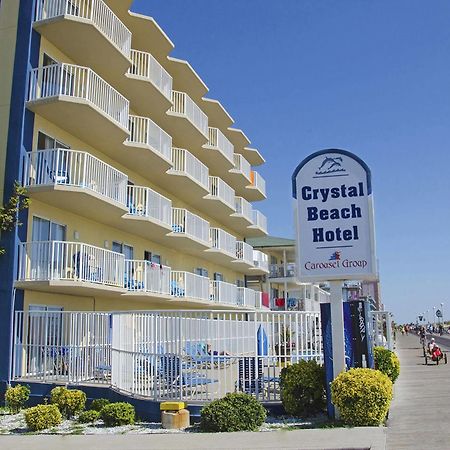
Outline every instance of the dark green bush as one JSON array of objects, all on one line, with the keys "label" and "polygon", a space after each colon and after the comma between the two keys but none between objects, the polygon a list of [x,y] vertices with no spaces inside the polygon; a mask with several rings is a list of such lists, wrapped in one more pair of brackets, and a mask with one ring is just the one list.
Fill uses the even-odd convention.
[{"label": "dark green bush", "polygon": [[287,413],[295,416],[304,417],[321,411],[325,408],[326,404],[325,375],[324,368],[314,360],[306,361],[303,360],[298,363],[286,367],[282,369],[280,379],[280,386],[282,403]]},{"label": "dark green bush", "polygon": [[383,347],[375,347],[374,352],[375,368],[380,371],[386,375],[391,379],[394,384],[400,373],[400,363],[399,359],[395,353]]},{"label": "dark green bush", "polygon": [[111,403],[104,406],[101,411],[100,415],[106,426],[119,426],[124,425],[133,424],[135,420],[135,411],[134,406],[128,403],[124,402],[119,402],[115,403]]},{"label": "dark green bush", "polygon": [[24,386],[19,384],[13,387],[8,387],[5,394],[5,399],[6,405],[12,414],[18,413],[26,404],[29,399],[30,394],[30,390],[28,386]]},{"label": "dark green bush", "polygon": [[104,398],[98,398],[100,399],[95,399],[91,402],[90,409],[93,410],[100,412],[104,406],[105,406],[111,403],[110,402],[108,399]]},{"label": "dark green bush", "polygon": [[29,429],[33,431],[38,431],[46,429],[60,424],[62,420],[61,414],[57,406],[52,404],[42,404],[25,410],[24,415],[26,423]]},{"label": "dark green bush", "polygon": [[230,393],[223,398],[212,401],[211,403],[202,408],[200,427],[203,431],[212,432],[254,431],[258,430],[260,426],[264,423],[266,416],[266,411],[262,405],[253,397],[244,393]]},{"label": "dark green bush", "polygon": [[78,422],[83,423],[92,423],[100,419],[100,412],[96,410],[88,410],[80,413],[78,417]]},{"label": "dark green bush", "polygon": [[341,419],[347,424],[354,426],[379,426],[384,420],[388,411],[392,397],[393,385],[388,376],[377,370],[360,368],[355,368],[348,371],[340,373],[331,384],[332,401],[339,409]]},{"label": "dark green bush", "polygon": [[52,389],[50,399],[51,403],[57,405],[62,415],[66,418],[70,418],[80,412],[84,410],[86,402],[86,395],[83,391],[79,390],[70,390],[64,387],[57,387]]}]

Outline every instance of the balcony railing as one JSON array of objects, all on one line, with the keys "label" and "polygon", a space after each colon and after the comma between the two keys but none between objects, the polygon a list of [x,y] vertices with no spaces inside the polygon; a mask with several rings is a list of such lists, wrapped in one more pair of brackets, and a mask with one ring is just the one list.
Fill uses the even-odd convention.
[{"label": "balcony railing", "polygon": [[251,203],[242,197],[235,197],[235,204],[236,214],[240,215],[247,219],[249,222],[253,222],[253,209]]},{"label": "balcony railing", "polygon": [[256,307],[260,308],[261,302],[261,292],[249,288],[241,287],[237,287],[237,293],[238,299],[237,303],[239,306],[255,308]]},{"label": "balcony railing", "polygon": [[253,261],[254,267],[269,272],[268,255],[258,250],[254,250],[253,253]]},{"label": "balcony railing", "polygon": [[145,117],[130,115],[129,118],[129,127],[130,135],[126,142],[138,145],[147,145],[157,152],[164,156],[169,161],[171,158],[172,138],[149,118]]},{"label": "balcony railing", "polygon": [[269,269],[269,277],[274,278],[294,277],[296,273],[295,267],[295,263],[287,263],[286,266],[283,264],[270,264]]},{"label": "balcony railing", "polygon": [[128,71],[128,74],[138,77],[144,78],[152,82],[167,99],[171,100],[172,84],[172,78],[169,74],[150,53],[145,52],[132,49],[131,52],[131,58],[132,64]]},{"label": "balcony railing", "polygon": [[172,101],[173,105],[169,112],[186,117],[206,138],[208,135],[208,117],[198,106],[186,93],[177,91],[172,91]]},{"label": "balcony railing", "polygon": [[250,178],[251,182],[250,186],[252,186],[259,190],[259,191],[265,195],[266,193],[266,183],[264,179],[259,173],[255,171],[251,171],[250,174]]},{"label": "balcony railing", "polygon": [[130,57],[131,41],[132,34],[108,6],[101,0],[40,0],[36,2],[36,8],[35,21],[50,19],[60,16],[73,16],[91,21],[98,30],[107,37],[109,41],[115,45],[125,56]]},{"label": "balcony railing", "polygon": [[234,163],[234,147],[233,145],[218,128],[210,127],[208,129],[208,142],[205,146],[211,147],[220,151],[229,161]]},{"label": "balcony railing", "polygon": [[207,245],[209,245],[209,222],[185,209],[181,208],[172,208],[172,231],[175,233],[180,233],[197,240],[201,241]]},{"label": "balcony railing", "polygon": [[160,294],[170,295],[170,290],[171,272],[170,268],[165,266],[148,261],[138,260],[125,260],[125,270],[124,287],[130,292],[146,292]]},{"label": "balcony railing", "polygon": [[234,160],[234,168],[229,171],[235,173],[240,173],[250,180],[251,176],[251,166],[249,162],[241,155],[236,153],[235,152],[233,156]]},{"label": "balcony railing", "polygon": [[53,149],[51,150],[40,150],[26,153],[24,160],[24,180],[23,185],[27,187],[58,186],[69,186],[92,191],[106,199],[125,205],[127,196],[127,176],[99,159],[86,152],[64,149]]},{"label": "balcony railing", "polygon": [[209,186],[210,198],[220,200],[234,210],[235,206],[235,191],[226,183],[220,178],[215,176],[209,176]]},{"label": "balcony railing", "polygon": [[267,220],[266,216],[259,211],[253,208],[252,213],[253,225],[261,229],[266,232],[267,232]]},{"label": "balcony railing", "polygon": [[208,301],[209,299],[209,278],[183,271],[171,271],[171,277],[170,294],[175,297],[186,298],[190,298]]},{"label": "balcony railing", "polygon": [[249,265],[253,265],[253,247],[247,243],[242,241],[237,241],[236,244],[236,260],[239,261],[246,263]]},{"label": "balcony railing", "polygon": [[222,281],[218,281],[210,280],[210,286],[211,294],[210,292],[211,301],[217,303],[234,305],[238,305],[238,297],[237,286],[233,284]]},{"label": "balcony railing", "polygon": [[225,231],[219,228],[210,228],[210,244],[213,249],[220,250],[227,253],[231,256],[235,256],[236,250],[236,237]]},{"label": "balcony railing", "polygon": [[178,148],[172,148],[172,165],[173,163],[172,171],[178,172],[194,179],[198,183],[206,189],[209,189],[209,168],[187,150]]},{"label": "balcony railing", "polygon": [[99,109],[111,119],[124,128],[128,129],[129,101],[93,71],[89,68],[63,63],[32,69],[30,73],[28,101],[33,101],[52,97],[63,96],[80,99],[88,102]]},{"label": "balcony railing", "polygon": [[124,272],[124,255],[83,243],[60,241],[37,241],[19,244],[19,266],[18,281],[74,281],[82,283],[86,282],[114,287],[123,288]]},{"label": "balcony railing", "polygon": [[129,209],[129,214],[135,216],[150,218],[154,219],[167,225],[171,226],[172,203],[169,199],[165,197],[153,190],[147,187],[137,186],[128,186],[128,196],[127,205]]}]

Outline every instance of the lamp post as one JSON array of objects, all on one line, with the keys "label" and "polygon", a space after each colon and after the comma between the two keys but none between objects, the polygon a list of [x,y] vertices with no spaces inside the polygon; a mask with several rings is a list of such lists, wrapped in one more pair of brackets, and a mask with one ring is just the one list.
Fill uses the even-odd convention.
[{"label": "lamp post", "polygon": [[426,310],[426,317],[427,325],[431,324],[430,323],[429,318],[429,310]]},{"label": "lamp post", "polygon": [[437,307],[433,306],[433,318],[432,323],[433,321],[433,327],[435,326],[436,322],[436,316],[435,311],[436,313],[436,308]]},{"label": "lamp post", "polygon": [[441,309],[441,315],[442,325],[444,325],[444,316],[443,307],[444,303],[440,303]]}]

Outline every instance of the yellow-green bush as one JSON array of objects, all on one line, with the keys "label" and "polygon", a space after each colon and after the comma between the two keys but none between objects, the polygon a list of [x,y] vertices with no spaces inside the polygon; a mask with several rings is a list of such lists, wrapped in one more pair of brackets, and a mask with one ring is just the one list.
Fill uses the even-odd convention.
[{"label": "yellow-green bush", "polygon": [[377,426],[381,424],[385,418],[389,408],[393,392],[392,383],[388,376],[377,370],[360,368],[355,368],[348,371],[340,373],[331,384],[332,402],[338,407],[342,420],[347,424],[355,426]]},{"label": "yellow-green bush", "polygon": [[375,347],[374,352],[375,368],[385,374],[391,379],[394,384],[400,373],[400,363],[399,359],[395,353],[383,347]]},{"label": "yellow-green bush", "polygon": [[30,390],[28,386],[24,386],[19,384],[13,387],[8,387],[5,394],[5,399],[6,405],[11,413],[14,414],[20,411],[24,407],[26,403],[29,399],[30,394]]},{"label": "yellow-green bush", "polygon": [[98,398],[100,399],[95,399],[91,402],[90,406],[90,410],[94,410],[100,412],[103,408],[105,406],[111,403],[110,402],[108,399],[104,398]]},{"label": "yellow-green bush", "polygon": [[84,411],[80,413],[77,419],[79,423],[92,423],[100,419],[100,412],[96,410],[91,409],[91,410]]},{"label": "yellow-green bush", "polygon": [[134,424],[135,418],[135,410],[134,406],[129,403],[123,402],[119,402],[115,403],[111,403],[104,406],[101,411],[100,415],[106,426],[118,426],[125,425]]},{"label": "yellow-green bush", "polygon": [[29,429],[33,431],[38,431],[46,429],[60,424],[62,420],[61,414],[57,406],[52,404],[43,404],[25,410],[24,415],[26,423]]},{"label": "yellow-green bush", "polygon": [[56,405],[59,409],[62,415],[66,418],[70,418],[76,414],[84,410],[86,402],[86,395],[83,391],[79,390],[70,390],[64,387],[57,387],[52,390],[50,399],[51,403]]}]

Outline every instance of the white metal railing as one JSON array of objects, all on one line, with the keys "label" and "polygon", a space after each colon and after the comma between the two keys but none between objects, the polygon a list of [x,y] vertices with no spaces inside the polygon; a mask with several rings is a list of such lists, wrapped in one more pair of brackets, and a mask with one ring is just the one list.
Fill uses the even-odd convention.
[{"label": "white metal railing", "polygon": [[246,178],[250,180],[251,176],[251,166],[249,162],[240,154],[235,153],[233,154],[234,162],[234,168],[229,171],[231,172],[235,172],[243,174]]},{"label": "white metal railing", "polygon": [[252,170],[250,178],[251,182],[250,186],[252,186],[259,190],[259,191],[265,195],[266,195],[266,183],[263,177],[257,172]]},{"label": "white metal railing", "polygon": [[393,324],[390,312],[386,311],[370,311],[369,316],[372,320],[371,328],[372,332],[372,337],[374,346],[382,346],[392,351],[394,350],[393,328]]},{"label": "white metal railing", "polygon": [[267,232],[267,217],[259,211],[253,208],[252,213],[252,219],[253,225],[259,228],[265,232]]},{"label": "white metal railing", "polygon": [[60,16],[72,16],[90,20],[100,32],[106,36],[125,56],[130,57],[131,41],[132,34],[108,6],[101,0],[37,0],[36,7],[35,21],[50,19]]},{"label": "white metal railing", "polygon": [[129,104],[128,100],[124,97],[90,68],[63,63],[32,69],[30,72],[28,100],[33,101],[58,96],[66,96],[81,99],[89,102],[100,110],[122,127],[128,129],[128,124]]},{"label": "white metal railing", "polygon": [[107,313],[84,312],[42,311],[16,311],[14,321],[13,347],[14,355],[12,373],[13,379],[22,378],[27,378],[32,381],[52,382],[56,381],[74,384],[82,382],[110,384],[111,366],[111,315]]},{"label": "white metal railing", "polygon": [[235,196],[235,204],[236,214],[242,216],[248,220],[249,222],[253,222],[253,209],[251,203],[242,197]]},{"label": "white metal railing", "polygon": [[53,149],[51,150],[40,150],[26,153],[24,160],[23,183],[24,187],[47,186],[55,185],[76,187],[92,191],[101,196],[126,206],[128,176],[86,152],[64,149]]},{"label": "white metal railing", "polygon": [[237,290],[238,300],[237,304],[240,306],[247,307],[251,308],[260,307],[260,303],[261,292],[249,288],[243,287],[238,287]]},{"label": "white metal railing", "polygon": [[60,241],[37,241],[19,243],[19,266],[18,281],[69,281],[86,282],[123,288],[124,272],[124,256],[118,253],[83,243]]},{"label": "white metal railing", "polygon": [[130,134],[126,142],[139,145],[147,145],[157,152],[163,155],[167,160],[171,160],[172,137],[168,134],[149,118],[140,116],[130,115],[128,126]]},{"label": "white metal railing", "polygon": [[142,260],[125,260],[125,271],[124,284],[126,289],[130,292],[147,292],[161,294],[170,295],[171,268],[148,261]]},{"label": "white metal railing", "polygon": [[234,257],[236,253],[236,237],[225,231],[219,228],[210,228],[210,244],[213,249],[220,250],[225,252]]},{"label": "white metal railing", "polygon": [[128,71],[128,74],[138,77],[144,78],[152,82],[167,99],[171,100],[172,84],[172,77],[150,53],[131,49],[131,58],[132,64]]},{"label": "white metal railing", "polygon": [[269,277],[272,278],[295,277],[296,273],[296,264],[291,262],[292,263],[288,262],[285,264],[270,264],[269,267]]},{"label": "white metal railing", "polygon": [[222,304],[237,305],[238,303],[238,298],[237,285],[233,284],[227,282],[221,281],[210,280],[210,297],[213,302]]},{"label": "white metal railing", "polygon": [[172,171],[181,173],[192,178],[199,184],[209,190],[209,168],[187,150],[179,148],[172,148],[172,165],[173,163]]},{"label": "white metal railing", "polygon": [[211,147],[220,151],[230,162],[234,163],[234,146],[225,136],[218,128],[210,127],[208,129],[208,142],[205,146]]},{"label": "white metal railing", "polygon": [[169,111],[169,112],[186,117],[205,137],[208,137],[208,117],[198,106],[186,93],[172,90],[172,101],[173,105]]},{"label": "white metal railing", "polygon": [[209,278],[183,271],[172,271],[171,274],[170,295],[179,298],[189,298],[206,301],[210,300],[209,293]]},{"label": "white metal railing", "polygon": [[187,236],[201,241],[209,245],[209,222],[185,209],[181,208],[172,208],[172,231],[175,233],[181,233]]},{"label": "white metal railing", "polygon": [[235,191],[225,182],[220,178],[216,176],[209,176],[209,191],[212,198],[218,199],[227,204],[230,208],[235,209]]},{"label": "white metal railing", "polygon": [[253,259],[254,267],[269,272],[268,255],[258,250],[253,250]]},{"label": "white metal railing", "polygon": [[250,265],[253,265],[253,247],[249,244],[245,242],[241,241],[237,241],[236,244],[236,260],[241,261]]},{"label": "white metal railing", "polygon": [[170,227],[172,223],[172,204],[171,200],[163,196],[157,192],[147,187],[132,185],[134,186],[128,186],[128,198],[127,203],[129,214],[135,216],[151,218],[161,222],[169,226]]}]

